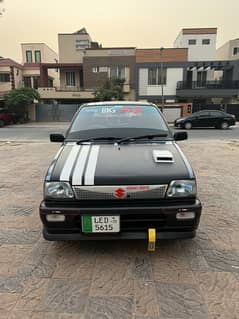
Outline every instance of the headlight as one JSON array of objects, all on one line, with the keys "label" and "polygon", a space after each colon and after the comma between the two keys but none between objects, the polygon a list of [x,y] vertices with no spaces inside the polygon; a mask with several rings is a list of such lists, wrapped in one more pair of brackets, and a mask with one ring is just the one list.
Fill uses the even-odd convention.
[{"label": "headlight", "polygon": [[196,184],[195,180],[175,180],[170,183],[167,193],[167,197],[182,197],[195,196],[197,191]]},{"label": "headlight", "polygon": [[65,182],[45,182],[44,192],[45,198],[66,199],[75,197],[71,187],[69,183]]}]

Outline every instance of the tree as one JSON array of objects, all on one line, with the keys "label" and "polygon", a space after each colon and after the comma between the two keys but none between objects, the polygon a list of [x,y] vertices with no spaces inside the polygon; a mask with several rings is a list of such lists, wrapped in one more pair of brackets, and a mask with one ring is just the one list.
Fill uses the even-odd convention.
[{"label": "tree", "polygon": [[20,89],[15,89],[9,92],[9,93],[5,95],[5,104],[8,108],[10,110],[16,113],[18,118],[22,120],[28,120],[28,107],[32,104],[33,104],[34,100],[39,100],[40,96],[37,90],[30,88],[18,88]]},{"label": "tree", "polygon": [[97,88],[94,94],[96,99],[99,101],[103,101],[120,100],[124,100],[123,87],[125,81],[124,79],[116,78],[106,79],[105,82],[98,88]]}]

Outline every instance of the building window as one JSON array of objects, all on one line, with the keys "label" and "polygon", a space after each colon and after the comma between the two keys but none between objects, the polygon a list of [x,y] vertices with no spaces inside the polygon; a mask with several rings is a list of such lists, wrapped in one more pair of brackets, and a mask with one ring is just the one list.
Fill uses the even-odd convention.
[{"label": "building window", "polygon": [[94,73],[98,73],[99,71],[99,67],[97,65],[96,67],[92,67],[92,72]]},{"label": "building window", "polygon": [[117,67],[116,66],[112,66],[111,68],[110,66],[110,78],[117,78],[118,72],[117,71]]},{"label": "building window", "polygon": [[32,63],[32,51],[28,51],[27,49],[26,54],[26,59],[27,63]]},{"label": "building window", "polygon": [[10,74],[8,73],[0,73],[0,82],[10,82]]},{"label": "building window", "polygon": [[35,61],[36,63],[40,63],[41,61],[41,51],[37,50],[36,52],[35,50]]},{"label": "building window", "polygon": [[99,68],[99,72],[106,73],[108,72],[108,67],[104,66],[100,67]]},{"label": "building window", "polygon": [[102,72],[103,73],[107,73],[108,71],[108,67],[104,66],[99,67],[101,66],[94,66],[96,67],[92,67],[92,72],[95,73]]},{"label": "building window", "polygon": [[24,87],[31,88],[32,86],[31,81],[31,77],[25,77],[23,78],[24,86]]},{"label": "building window", "polygon": [[76,49],[82,49],[89,48],[90,46],[89,40],[76,40],[75,45]]},{"label": "building window", "polygon": [[66,86],[75,86],[75,72],[66,72]]},{"label": "building window", "polygon": [[239,47],[234,47],[233,50],[233,55],[238,55],[239,53]]},{"label": "building window", "polygon": [[118,69],[118,78],[123,79],[125,79],[125,67],[123,67],[119,66]]},{"label": "building window", "polygon": [[207,79],[207,71],[199,71],[197,74],[197,87],[205,87]]},{"label": "building window", "polygon": [[48,79],[48,87],[53,87],[53,79]]},{"label": "building window", "polygon": [[196,45],[196,39],[189,39],[188,41],[188,45]]},{"label": "building window", "polygon": [[40,84],[40,77],[36,76],[34,76],[33,79],[33,85],[34,89],[38,89]]},{"label": "building window", "polygon": [[202,42],[203,45],[210,45],[210,39],[203,39]]},{"label": "building window", "polygon": [[116,78],[125,79],[125,67],[123,66],[111,66],[110,69],[110,78]]},{"label": "building window", "polygon": [[[157,85],[166,84],[166,68],[149,68],[148,73],[148,85]],[[162,73],[161,71],[162,69]]]}]

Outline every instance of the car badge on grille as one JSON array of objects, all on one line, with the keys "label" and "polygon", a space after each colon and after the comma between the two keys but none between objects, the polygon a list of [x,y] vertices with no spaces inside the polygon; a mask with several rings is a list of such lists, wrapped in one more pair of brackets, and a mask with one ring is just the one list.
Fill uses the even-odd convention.
[{"label": "car badge on grille", "polygon": [[125,189],[121,188],[119,188],[115,190],[113,194],[114,196],[115,197],[121,199],[125,197],[126,197],[127,193]]}]

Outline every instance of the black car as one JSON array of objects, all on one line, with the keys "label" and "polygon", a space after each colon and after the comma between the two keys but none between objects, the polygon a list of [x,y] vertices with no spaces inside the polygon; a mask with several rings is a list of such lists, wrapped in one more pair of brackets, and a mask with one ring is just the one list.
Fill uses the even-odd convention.
[{"label": "black car", "polygon": [[176,127],[187,129],[190,129],[196,127],[214,127],[218,129],[228,129],[228,128],[236,123],[235,116],[222,111],[216,110],[206,110],[202,111],[196,112],[189,116],[184,118],[179,118],[175,120],[174,125]]},{"label": "black car", "polygon": [[187,138],[187,132],[178,132],[173,135],[160,111],[157,106],[148,103],[130,102],[121,102],[112,102],[91,103],[82,105],[76,114],[65,136],[58,134],[51,134],[51,141],[63,143],[51,164],[48,170],[44,183],[44,199],[40,205],[40,217],[43,224],[43,237],[48,240],[120,239],[147,239],[152,230],[156,234],[155,238],[169,239],[194,237],[198,226],[201,213],[201,204],[197,196],[197,191],[195,175],[188,161],[180,148],[175,141]]}]

